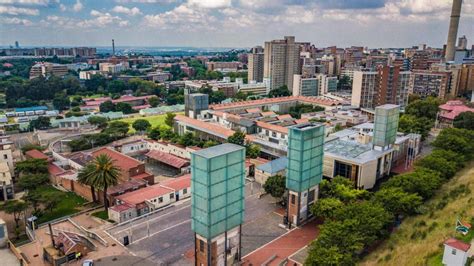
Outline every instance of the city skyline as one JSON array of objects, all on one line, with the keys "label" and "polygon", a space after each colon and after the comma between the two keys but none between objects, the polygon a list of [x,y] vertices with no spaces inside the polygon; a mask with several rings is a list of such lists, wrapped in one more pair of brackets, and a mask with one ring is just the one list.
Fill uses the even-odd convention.
[{"label": "city skyline", "polygon": [[[100,46],[110,46],[110,39],[115,39],[117,46],[156,47],[250,47],[263,44],[264,40],[275,39],[285,35],[294,35],[297,41],[311,42],[318,46],[348,46],[355,45],[373,47],[409,47],[421,43],[425,43],[433,47],[441,47],[446,41],[446,34],[439,34],[439,29],[448,30],[451,1],[403,0],[359,1],[299,1],[210,0],[206,1],[186,0],[117,0],[113,1],[61,0],[0,0],[0,45],[14,45],[16,40],[23,46],[72,46],[77,45]],[[466,35],[469,40],[474,35],[474,3],[464,0],[458,36]]]}]

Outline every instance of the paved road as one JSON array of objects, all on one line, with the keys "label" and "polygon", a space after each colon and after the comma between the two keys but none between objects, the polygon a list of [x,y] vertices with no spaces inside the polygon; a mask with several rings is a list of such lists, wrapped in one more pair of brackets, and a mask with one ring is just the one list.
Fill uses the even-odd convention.
[{"label": "paved road", "polygon": [[[130,251],[139,256],[148,259],[157,263],[169,265],[175,263],[181,259],[186,252],[194,248],[194,234],[191,228],[191,211],[190,200],[179,205],[169,208],[153,215],[148,218],[138,220],[133,223],[117,227],[108,231],[121,242],[124,235],[131,235],[131,243],[128,247]],[[245,223],[243,227],[243,234],[246,234],[246,226],[252,224],[258,224],[255,220],[264,217],[276,208],[275,204],[270,203],[267,199],[257,199],[256,195],[257,189],[254,190],[252,195],[251,186],[249,183],[246,188],[247,196],[245,202]]]}]

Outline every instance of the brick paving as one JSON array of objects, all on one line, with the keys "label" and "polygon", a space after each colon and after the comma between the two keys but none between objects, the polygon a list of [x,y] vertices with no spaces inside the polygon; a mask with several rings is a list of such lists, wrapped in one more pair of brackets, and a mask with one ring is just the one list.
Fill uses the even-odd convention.
[{"label": "brick paving", "polygon": [[242,260],[242,265],[252,266],[253,265],[261,265],[264,263],[268,263],[268,265],[277,265],[290,256],[311,243],[319,234],[319,229],[317,221],[312,221],[302,226],[294,229],[264,246],[245,256]]}]

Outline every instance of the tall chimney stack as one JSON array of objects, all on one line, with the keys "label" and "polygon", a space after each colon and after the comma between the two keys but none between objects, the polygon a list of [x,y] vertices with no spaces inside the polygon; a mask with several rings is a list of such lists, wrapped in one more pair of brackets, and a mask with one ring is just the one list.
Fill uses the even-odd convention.
[{"label": "tall chimney stack", "polygon": [[[115,48],[114,39],[112,39],[112,48],[113,52],[112,50],[112,56],[115,56]],[[456,38],[456,36],[453,37]]]},{"label": "tall chimney stack", "polygon": [[454,59],[456,48],[456,42],[459,23],[460,17],[461,12],[462,0],[453,0],[449,29],[448,35],[447,46],[445,57],[445,61],[454,61]]}]

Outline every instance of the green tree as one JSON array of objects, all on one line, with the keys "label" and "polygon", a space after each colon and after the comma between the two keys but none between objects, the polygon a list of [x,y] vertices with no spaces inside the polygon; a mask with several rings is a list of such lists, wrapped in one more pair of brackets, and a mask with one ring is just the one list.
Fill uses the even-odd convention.
[{"label": "green tree", "polygon": [[124,113],[125,114],[130,114],[135,112],[132,107],[129,103],[119,102],[118,104],[117,102],[115,109],[117,110],[115,111],[120,111]]},{"label": "green tree", "polygon": [[42,194],[37,190],[31,190],[23,196],[23,200],[25,200],[28,204],[29,206],[33,207],[33,214],[38,215],[40,212],[40,208],[41,198]]},{"label": "green tree", "polygon": [[325,245],[320,242],[316,241],[315,243],[310,246],[310,251],[305,261],[304,265],[309,266],[317,265],[320,266],[333,266],[346,265],[350,265],[354,264],[352,256],[348,254],[343,254],[337,246],[329,246],[329,247]]},{"label": "green tree", "polygon": [[335,198],[324,198],[317,200],[311,207],[311,212],[315,217],[327,219],[332,219],[334,216],[336,211],[344,206],[344,205],[339,199]]},{"label": "green tree", "polygon": [[447,161],[455,163],[456,166],[458,170],[464,167],[466,160],[465,156],[450,150],[447,150],[436,148],[431,152],[430,156],[440,157],[446,159]]},{"label": "green tree", "polygon": [[125,82],[121,80],[113,80],[107,83],[107,91],[110,93],[117,93],[119,94],[126,90],[127,90],[127,86]]},{"label": "green tree", "polygon": [[246,134],[239,130],[237,130],[232,136],[228,137],[227,141],[230,143],[236,144],[239,145],[244,146],[245,142],[245,140]]},{"label": "green tree", "polygon": [[160,133],[161,139],[166,140],[170,140],[174,138],[177,134],[174,133],[172,129],[168,128],[163,128],[165,129],[162,129]]},{"label": "green tree", "polygon": [[50,118],[45,116],[41,116],[36,119],[29,122],[29,128],[30,130],[37,129],[41,129],[39,130],[47,129],[51,127]]},{"label": "green tree", "polygon": [[203,148],[207,148],[218,145],[219,143],[213,140],[209,140],[205,142],[204,141]]},{"label": "green tree", "polygon": [[467,111],[467,112],[460,113],[458,116],[456,116],[453,122],[453,126],[456,128],[468,129],[469,130],[474,130],[474,112]]},{"label": "green tree", "polygon": [[22,153],[26,153],[28,151],[36,149],[36,150],[41,151],[45,150],[46,148],[46,147],[38,145],[32,144],[27,144],[21,147],[21,149]]},{"label": "green tree", "polygon": [[326,180],[322,180],[320,184],[320,192],[321,198],[336,198],[346,203],[354,200],[367,198],[369,194],[367,190],[361,190],[354,188],[354,183],[350,179],[340,176],[336,176],[330,181]]},{"label": "green tree", "polygon": [[102,129],[106,128],[108,123],[108,119],[106,117],[98,116],[92,116],[88,117],[88,122],[92,125],[97,126],[97,128]]},{"label": "green tree", "polygon": [[89,163],[93,166],[86,166],[81,170],[79,175],[82,175],[88,178],[84,179],[90,179],[90,184],[95,187],[100,189],[103,191],[104,205],[105,210],[107,211],[109,204],[107,198],[107,189],[117,184],[120,176],[120,169],[114,163],[113,159],[107,155],[102,154],[96,157],[95,157],[93,161]]},{"label": "green tree", "polygon": [[121,121],[111,121],[108,126],[103,132],[110,135],[114,138],[117,139],[126,136],[129,130],[129,125],[127,122]]},{"label": "green tree", "polygon": [[433,126],[434,125],[434,121],[429,119],[425,117],[417,117],[413,115],[405,114],[400,117],[399,124],[399,129],[401,132],[408,133],[417,133],[422,135],[422,139],[424,139],[428,136],[429,132]]},{"label": "green tree", "polygon": [[161,131],[159,126],[155,127],[148,132],[148,137],[151,139],[155,140],[159,140],[160,138]]},{"label": "green tree", "polygon": [[176,114],[169,112],[167,114],[166,112],[165,123],[165,124],[172,128],[174,123],[174,119],[176,115]]},{"label": "green tree", "polygon": [[421,167],[429,169],[436,171],[440,174],[442,178],[447,179],[453,177],[456,172],[457,168],[457,164],[455,162],[451,162],[442,157],[435,155],[431,154],[417,161],[415,164],[417,167]]},{"label": "green tree", "polygon": [[263,187],[266,193],[268,193],[273,197],[281,199],[283,196],[286,190],[286,180],[285,176],[279,175],[269,176],[268,178],[264,184]]},{"label": "green tree", "polygon": [[464,129],[452,128],[443,129],[433,142],[432,145],[437,148],[454,151],[459,154],[462,154],[467,160],[471,159],[474,154],[474,131]]},{"label": "green tree", "polygon": [[275,89],[270,90],[269,94],[268,92],[268,97],[270,98],[279,97],[290,96],[291,94],[286,85],[284,85],[280,87]]},{"label": "green tree", "polygon": [[439,172],[434,171],[430,169],[422,168],[416,168],[414,172],[403,174],[397,175],[391,178],[383,184],[382,183],[382,188],[400,188],[409,193],[416,193],[421,196],[425,200],[431,198],[435,191],[440,187],[442,183],[442,179]]},{"label": "green tree", "polygon": [[380,203],[386,210],[396,215],[409,215],[416,214],[418,208],[422,203],[422,197],[417,194],[413,193],[408,193],[400,188],[393,187],[391,188],[385,188],[380,190],[375,193],[373,197],[373,201]]},{"label": "green tree", "polygon": [[405,113],[417,117],[425,117],[431,120],[432,120],[436,119],[436,117],[438,110],[439,105],[443,102],[438,98],[433,97],[429,97],[423,100],[415,100],[407,105],[406,110],[405,108]]},{"label": "green tree", "polygon": [[260,154],[260,146],[254,144],[250,144],[246,146],[246,156],[250,158],[257,158]]},{"label": "green tree", "polygon": [[[6,213],[12,215],[14,219],[16,229],[19,229],[20,225],[19,223],[27,208],[28,207],[26,202],[17,200],[10,200],[8,201],[7,201],[3,204],[2,209]],[[19,239],[19,235],[18,232],[16,238]],[[17,232],[17,231],[18,230],[14,231]]]},{"label": "green tree", "polygon": [[116,106],[113,102],[109,100],[110,101],[106,101],[100,104],[99,108],[102,113],[112,112],[116,111]]},{"label": "green tree", "polygon": [[56,109],[60,111],[64,110],[69,109],[70,105],[70,101],[69,99],[66,95],[62,94],[59,94],[61,95],[57,95],[53,100],[53,105]]},{"label": "green tree", "polygon": [[144,119],[138,119],[133,122],[132,126],[135,130],[143,133],[144,132],[148,130],[151,126],[150,122],[148,120]]},{"label": "green tree", "polygon": [[179,137],[179,139],[178,144],[179,144],[186,147],[195,145],[196,143],[195,139],[196,139],[193,133],[191,132],[186,132],[186,133]]},{"label": "green tree", "polygon": [[25,174],[34,174],[47,173],[48,171],[47,164],[48,166],[47,160],[43,159],[29,159],[16,163],[15,169],[18,173]]},{"label": "green tree", "polygon": [[148,100],[148,104],[153,107],[157,107],[159,105],[160,101],[158,97],[154,96],[152,98],[151,96]]},{"label": "green tree", "polygon": [[58,191],[49,191],[51,192],[43,193],[40,200],[41,202],[44,206],[50,213],[52,212],[54,208],[56,208],[59,203],[60,203],[62,199],[61,200],[62,193]]},{"label": "green tree", "polygon": [[19,179],[17,183],[18,186],[23,189],[28,191],[33,190],[39,187],[48,183],[49,182],[49,178],[47,174],[41,173],[39,174],[30,174],[22,175]]}]

